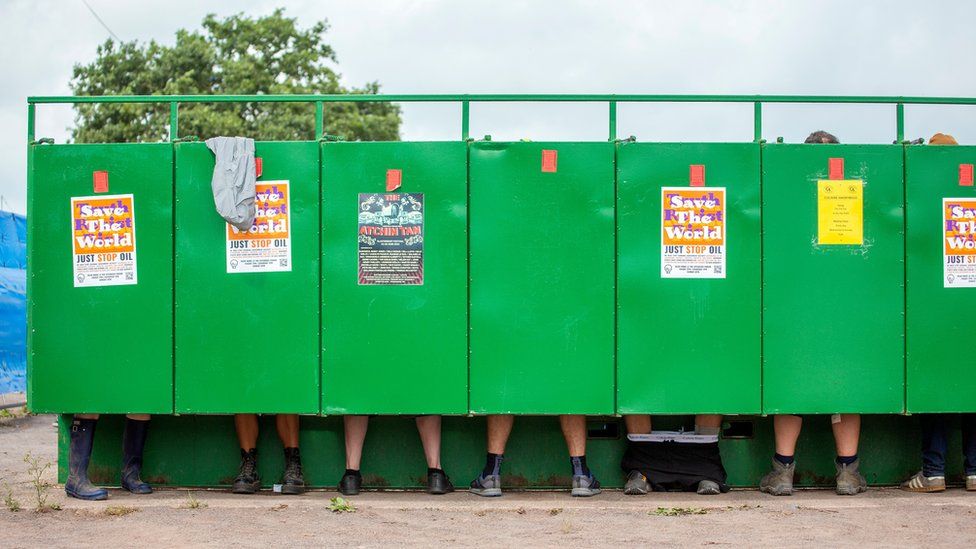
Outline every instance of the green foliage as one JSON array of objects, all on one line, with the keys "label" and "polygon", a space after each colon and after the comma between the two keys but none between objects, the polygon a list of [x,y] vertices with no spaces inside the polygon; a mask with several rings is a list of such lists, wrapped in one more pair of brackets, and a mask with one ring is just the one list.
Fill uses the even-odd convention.
[{"label": "green foliage", "polygon": [[34,488],[35,502],[35,512],[46,512],[52,510],[61,510],[60,504],[54,503],[51,504],[47,503],[50,489],[52,485],[45,477],[47,472],[52,466],[51,462],[28,452],[25,456],[23,462],[28,465],[26,471],[30,484]]},{"label": "green foliage", "polygon": [[689,508],[673,507],[669,508],[659,507],[654,511],[649,512],[649,514],[660,516],[674,516],[697,515],[707,514],[708,510],[701,508]]},{"label": "green foliage", "polygon": [[341,497],[332,497],[330,501],[329,509],[334,513],[351,512],[355,512],[356,508],[351,501]]},{"label": "green foliage", "polygon": [[12,490],[8,484],[4,483],[4,503],[8,510],[12,512],[20,511],[22,507],[20,503],[13,495]]},{"label": "green foliage", "polygon": [[[309,28],[300,30],[294,18],[285,17],[282,8],[272,14],[255,19],[240,13],[221,20],[212,14],[204,18],[201,31],[178,30],[173,47],[151,41],[147,43],[107,41],[98,48],[96,58],[92,63],[75,65],[71,87],[75,95],[230,94],[377,94],[381,85],[374,81],[360,88],[347,89],[339,83],[339,75],[330,67],[336,63],[335,51],[322,41],[329,24],[323,20]],[[221,103],[217,104],[182,104],[179,113],[179,134],[206,138],[219,135],[244,136],[270,140],[308,140],[314,135],[314,104]],[[132,104],[76,105],[76,125],[71,134],[75,142],[131,142],[160,141],[168,138],[169,106]],[[325,107],[325,132],[354,140],[399,140],[400,107],[389,103],[328,103]]]},{"label": "green foliage", "polygon": [[187,500],[178,507],[184,509],[189,509],[194,510],[207,508],[208,504],[197,499],[193,493],[194,492],[187,492]]}]

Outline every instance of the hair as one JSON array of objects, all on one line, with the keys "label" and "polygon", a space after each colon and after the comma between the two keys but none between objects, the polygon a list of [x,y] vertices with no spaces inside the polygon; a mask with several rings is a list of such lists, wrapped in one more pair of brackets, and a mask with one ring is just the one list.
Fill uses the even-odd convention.
[{"label": "hair", "polygon": [[839,144],[839,140],[834,135],[822,130],[818,130],[809,135],[804,142],[808,144],[814,143]]},{"label": "hair", "polygon": [[958,145],[958,143],[952,135],[940,133],[935,133],[929,140],[929,145]]}]

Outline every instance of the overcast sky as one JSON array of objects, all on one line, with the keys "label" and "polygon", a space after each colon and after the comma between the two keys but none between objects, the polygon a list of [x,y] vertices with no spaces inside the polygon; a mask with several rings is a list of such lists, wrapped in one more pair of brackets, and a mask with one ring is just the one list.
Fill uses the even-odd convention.
[{"label": "overcast sky", "polygon": [[[206,13],[263,15],[282,5],[305,26],[326,17],[332,26],[325,39],[336,49],[343,82],[352,86],[377,79],[389,93],[648,93],[902,95],[976,96],[976,1],[855,2],[845,1],[689,2],[505,1],[437,1],[87,0],[109,28],[122,39],[172,43],[177,28],[196,29]],[[0,189],[6,210],[25,212],[27,95],[68,95],[72,64],[92,61],[97,46],[110,36],[80,0],[0,0],[0,64],[5,81],[0,94]],[[639,140],[752,140],[752,122],[750,105],[621,105],[618,110],[620,136],[635,134]],[[500,105],[473,105],[471,135],[492,134],[494,139],[606,139],[606,105]],[[772,106],[765,107],[764,137],[799,141],[814,128],[836,132],[843,142],[890,143],[894,136],[893,106]],[[968,144],[976,143],[976,107],[907,107],[906,134],[913,138],[944,130]],[[460,135],[457,106],[407,105],[404,113],[403,139],[455,139]],[[36,134],[65,142],[73,117],[70,108],[40,106]]]}]

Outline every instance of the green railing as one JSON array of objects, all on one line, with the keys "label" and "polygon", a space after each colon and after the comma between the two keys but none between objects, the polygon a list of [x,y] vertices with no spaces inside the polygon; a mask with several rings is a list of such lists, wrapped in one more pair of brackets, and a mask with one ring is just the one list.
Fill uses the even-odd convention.
[{"label": "green railing", "polygon": [[467,140],[469,136],[470,102],[543,102],[608,103],[608,140],[617,140],[617,103],[752,103],[754,107],[754,141],[761,142],[762,122],[762,104],[767,103],[847,104],[887,104],[895,106],[896,129],[895,141],[904,141],[904,104],[944,105],[976,105],[976,98],[954,97],[850,96],[729,95],[560,94],[398,94],[376,95],[361,94],[341,95],[298,94],[294,95],[168,95],[66,96],[28,97],[28,142],[33,142],[35,134],[35,106],[39,104],[110,104],[117,103],[170,104],[170,141],[178,139],[179,104],[184,103],[314,103],[316,111],[315,138],[320,138],[323,133],[325,103],[352,102],[436,102],[461,103],[461,140]]}]

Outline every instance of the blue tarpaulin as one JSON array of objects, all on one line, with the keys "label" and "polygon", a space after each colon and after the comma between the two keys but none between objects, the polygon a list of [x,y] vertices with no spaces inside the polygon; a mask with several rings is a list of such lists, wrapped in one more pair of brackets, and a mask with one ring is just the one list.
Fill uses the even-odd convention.
[{"label": "blue tarpaulin", "polygon": [[24,392],[26,387],[26,230],[26,217],[16,214],[0,211],[0,393],[17,392]]}]

